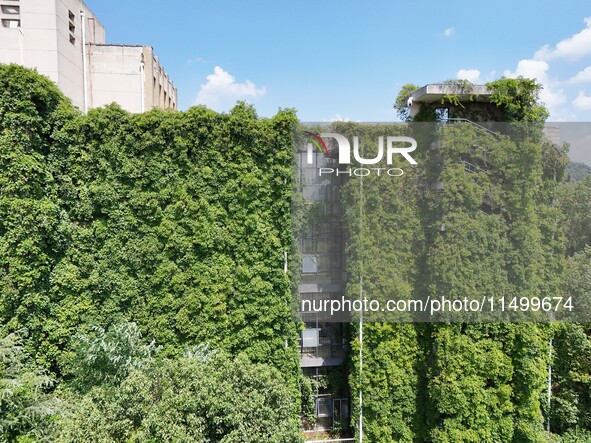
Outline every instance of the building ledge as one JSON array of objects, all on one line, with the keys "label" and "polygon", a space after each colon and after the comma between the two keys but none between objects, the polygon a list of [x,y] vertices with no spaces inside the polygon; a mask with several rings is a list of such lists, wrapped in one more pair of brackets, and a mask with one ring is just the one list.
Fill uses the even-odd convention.
[{"label": "building ledge", "polygon": [[117,44],[97,43],[91,43],[89,44],[93,46],[108,47],[140,47],[149,46],[147,45],[127,44]]},{"label": "building ledge", "polygon": [[422,87],[413,92],[409,97],[410,103],[427,103],[440,102],[447,95],[457,95],[460,101],[467,101],[471,100],[476,101],[488,101],[492,91],[484,85],[466,85],[458,83],[459,84],[429,84]]},{"label": "building ledge", "polygon": [[300,361],[300,368],[309,367],[337,366],[342,365],[344,361],[344,357],[315,357],[301,356]]}]

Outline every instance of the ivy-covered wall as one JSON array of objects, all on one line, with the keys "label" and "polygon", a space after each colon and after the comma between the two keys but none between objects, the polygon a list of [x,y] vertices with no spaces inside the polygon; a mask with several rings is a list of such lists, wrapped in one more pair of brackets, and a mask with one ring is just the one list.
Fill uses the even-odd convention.
[{"label": "ivy-covered wall", "polygon": [[296,394],[298,381],[297,327],[291,316],[290,277],[284,273],[284,252],[291,248],[291,187],[292,127],[296,120],[293,111],[281,111],[271,119],[258,118],[253,108],[241,103],[226,115],[197,107],[185,112],[154,111],[133,116],[114,105],[80,115],[49,80],[17,65],[0,65],[0,304],[0,333],[5,334],[25,327],[28,331],[27,349],[38,362],[60,376],[70,355],[73,334],[86,331],[91,324],[105,326],[124,320],[138,322],[143,336],[154,339],[162,356],[178,356],[187,347],[202,343],[235,354],[242,352],[253,361],[269,363],[286,375]]},{"label": "ivy-covered wall", "polygon": [[[543,141],[536,123],[523,128],[511,124],[498,129],[498,138],[470,123],[460,123],[435,130],[430,140],[422,135],[415,156],[418,166],[398,165],[406,171],[402,177],[364,177],[362,194],[358,179],[351,179],[345,188],[350,259],[348,273],[350,278],[349,295],[358,298],[359,275],[363,275],[364,296],[373,299],[424,299],[444,296],[455,299],[489,296],[546,297],[564,294],[565,244],[562,214],[555,199],[567,162],[564,150]],[[354,330],[350,381],[354,398],[360,387],[363,391],[364,442],[512,442],[555,441],[545,430],[547,418],[546,396],[550,339],[554,333],[554,326],[534,323],[454,322],[400,324],[365,322],[363,344],[363,372],[359,373],[359,340]],[[502,115],[505,121],[542,122],[547,114],[536,100],[539,89],[533,81],[503,79],[488,86],[495,91],[488,115]],[[392,128],[365,129],[348,123],[334,131],[368,138],[365,147],[371,159],[378,133],[385,135]],[[398,106],[403,112],[410,86],[402,91]],[[353,424],[358,430],[359,404],[355,400]],[[466,112],[475,109],[465,102]]]},{"label": "ivy-covered wall", "polygon": [[[177,406],[182,420],[194,394],[204,392],[193,378],[196,368],[223,386],[223,376],[214,372],[219,365],[228,374],[240,373],[255,396],[272,385],[275,400],[289,402],[277,374],[283,375],[296,405],[299,400],[298,331],[291,315],[290,275],[283,272],[284,252],[291,250],[291,171],[293,111],[282,111],[270,119],[259,119],[252,108],[241,104],[225,115],[197,107],[181,113],[155,111],[134,116],[113,105],[81,116],[50,81],[20,66],[0,66],[0,336],[27,329],[23,355],[32,355],[38,365],[50,369],[60,383],[74,375],[67,365],[76,359],[75,337],[127,321],[137,322],[142,336],[153,339],[166,363],[148,380],[177,380],[184,385],[186,403]],[[367,296],[378,299],[478,293],[520,295],[560,294],[565,291],[589,294],[589,248],[585,248],[588,214],[568,219],[570,261],[565,262],[564,214],[578,213],[571,197],[589,188],[588,182],[559,198],[556,191],[565,166],[564,153],[545,143],[502,139],[480,143],[482,136],[469,124],[446,130],[438,150],[416,153],[419,164],[398,178],[364,179],[364,195],[358,194],[359,183],[352,179],[342,191],[351,211],[344,215],[349,231],[349,294],[355,294],[362,265]],[[589,424],[589,363],[591,359],[588,327],[576,325],[557,328],[535,323],[388,323],[365,323],[363,348],[364,370],[359,374],[357,325],[353,323],[350,385],[353,399],[363,387],[365,442],[444,442],[553,441],[545,431],[545,393],[550,337],[554,337],[555,384],[551,427],[561,434]],[[130,386],[148,392],[141,407],[148,411],[152,403],[145,372],[135,372],[123,382],[117,402],[101,401],[114,395],[104,386],[93,392],[96,402],[84,403],[98,423],[109,423],[101,407],[111,405],[122,418],[116,428],[131,433],[125,408]],[[495,101],[509,121],[544,119],[543,110],[512,82],[498,83]],[[400,133],[400,128],[336,123],[334,131],[374,142],[379,135]],[[197,362],[180,354],[201,343],[239,357]],[[276,410],[277,416],[288,421],[288,438],[268,441],[297,441],[291,406]],[[237,409],[227,420],[249,433],[234,417],[244,411],[232,403],[232,389],[226,389],[218,404]],[[468,172],[462,162],[467,156],[485,158],[489,171]],[[156,410],[167,411],[178,389],[172,385]],[[40,395],[51,384],[39,377],[28,389]],[[72,432],[88,427],[83,413],[73,418]],[[247,412],[255,417],[266,399],[257,397]],[[153,415],[140,429],[146,433],[162,420]],[[31,405],[37,397],[22,394],[18,404]],[[496,204],[483,212],[481,206],[488,197]],[[261,387],[257,376],[262,370],[269,383]],[[356,424],[360,412],[354,405],[352,424]],[[269,363],[277,369],[270,371],[256,364]],[[264,417],[266,431],[275,424]],[[360,227],[359,204],[364,208]]]}]

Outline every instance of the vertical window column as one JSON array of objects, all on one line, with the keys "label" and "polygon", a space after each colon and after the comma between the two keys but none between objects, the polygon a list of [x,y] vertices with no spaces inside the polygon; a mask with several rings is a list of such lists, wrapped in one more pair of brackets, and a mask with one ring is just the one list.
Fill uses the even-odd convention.
[{"label": "vertical window column", "polygon": [[21,25],[20,9],[19,0],[4,0],[0,2],[0,12],[2,27],[13,29],[18,29]]},{"label": "vertical window column", "polygon": [[76,28],[74,23],[75,17],[74,13],[72,11],[68,11],[69,19],[69,38],[71,45],[75,45],[76,40],[75,33]]}]

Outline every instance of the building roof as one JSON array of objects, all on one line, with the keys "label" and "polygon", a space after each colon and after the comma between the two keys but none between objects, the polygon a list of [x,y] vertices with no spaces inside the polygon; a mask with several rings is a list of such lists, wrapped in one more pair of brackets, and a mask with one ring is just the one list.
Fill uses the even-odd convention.
[{"label": "building roof", "polygon": [[97,43],[92,43],[93,46],[103,46],[110,47],[108,46],[119,47],[152,47],[148,45],[126,44],[117,44]]},{"label": "building roof", "polygon": [[488,101],[492,91],[484,85],[475,85],[458,83],[446,84],[429,84],[422,87],[413,92],[409,97],[410,102],[416,102],[427,103],[440,102],[447,95],[457,95],[460,101]]}]

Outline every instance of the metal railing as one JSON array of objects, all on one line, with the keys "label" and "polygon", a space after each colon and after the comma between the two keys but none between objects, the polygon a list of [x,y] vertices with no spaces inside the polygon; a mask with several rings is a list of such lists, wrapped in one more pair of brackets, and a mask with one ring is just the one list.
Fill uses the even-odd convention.
[{"label": "metal railing", "polygon": [[482,168],[477,165],[474,164],[464,160],[462,160],[463,165],[464,163],[464,168],[466,172],[473,173],[482,172],[488,174],[488,170]]},{"label": "metal railing", "polygon": [[348,348],[347,344],[341,343],[334,343],[329,340],[325,342],[321,339],[318,346],[307,347],[303,347],[300,342],[300,351],[301,357],[310,357],[333,358],[342,358],[346,357],[347,350]]},{"label": "metal railing", "polygon": [[446,122],[466,122],[480,129],[493,136],[498,140],[500,139],[500,134],[489,129],[477,123],[465,118],[448,118],[447,117]]}]

